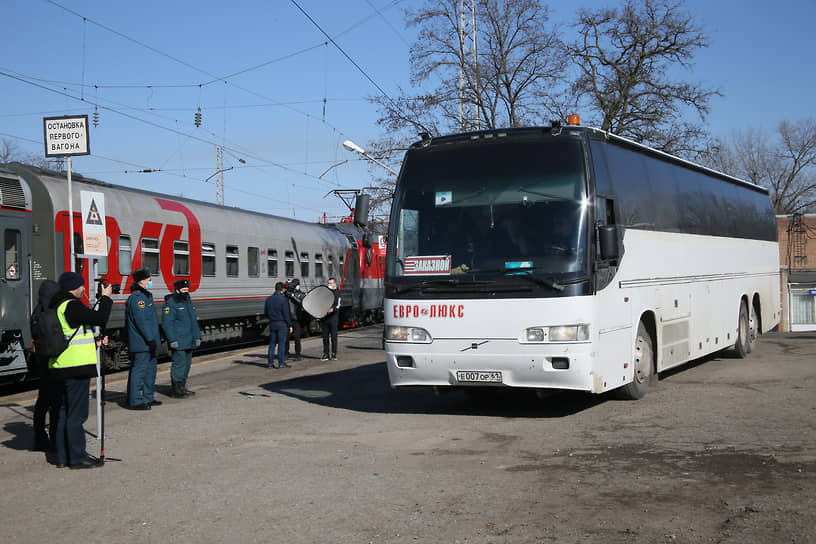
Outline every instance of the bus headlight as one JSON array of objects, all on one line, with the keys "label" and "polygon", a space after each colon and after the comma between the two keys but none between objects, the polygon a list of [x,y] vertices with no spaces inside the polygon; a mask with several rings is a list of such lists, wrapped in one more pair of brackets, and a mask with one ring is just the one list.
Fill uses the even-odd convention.
[{"label": "bus headlight", "polygon": [[528,342],[544,342],[547,338],[545,334],[544,329],[536,327],[537,328],[528,328],[526,331],[526,338]]},{"label": "bus headlight", "polygon": [[530,343],[561,342],[580,342],[589,340],[589,324],[578,324],[576,325],[544,327],[532,327],[526,329],[524,338]]},{"label": "bus headlight", "polygon": [[390,341],[410,342],[419,343],[431,343],[432,339],[429,333],[424,329],[416,327],[392,326],[385,326],[385,340]]}]

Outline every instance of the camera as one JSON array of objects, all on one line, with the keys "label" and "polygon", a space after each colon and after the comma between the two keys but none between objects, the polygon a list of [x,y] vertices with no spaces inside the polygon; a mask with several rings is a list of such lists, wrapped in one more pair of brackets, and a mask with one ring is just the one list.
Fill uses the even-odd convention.
[{"label": "camera", "polygon": [[[97,298],[101,297],[102,291],[103,286],[109,285],[109,281],[104,278],[94,280],[98,283],[97,288]],[[112,284],[111,286],[112,290],[112,294],[120,294],[121,288],[120,284]]]}]

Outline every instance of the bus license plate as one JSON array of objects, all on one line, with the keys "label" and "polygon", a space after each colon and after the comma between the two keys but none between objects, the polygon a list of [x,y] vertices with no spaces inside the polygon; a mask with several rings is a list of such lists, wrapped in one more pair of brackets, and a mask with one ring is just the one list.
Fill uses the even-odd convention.
[{"label": "bus license plate", "polygon": [[499,371],[456,371],[457,382],[468,382],[491,383],[502,383],[502,373]]}]

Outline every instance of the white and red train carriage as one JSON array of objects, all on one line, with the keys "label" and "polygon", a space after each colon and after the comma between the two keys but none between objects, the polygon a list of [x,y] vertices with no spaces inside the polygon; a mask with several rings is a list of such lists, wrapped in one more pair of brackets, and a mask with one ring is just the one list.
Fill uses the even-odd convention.
[{"label": "white and red train carriage", "polygon": [[[130,291],[133,270],[149,266],[154,278],[152,291],[159,311],[163,299],[177,279],[189,279],[205,344],[234,344],[264,337],[268,325],[263,315],[264,299],[272,293],[276,283],[298,278],[306,291],[336,277],[341,293],[341,320],[347,324],[381,319],[383,263],[385,248],[382,237],[366,233],[367,209],[353,219],[337,224],[311,223],[119,186],[74,175],[72,180],[75,253],[82,256],[83,223],[79,207],[81,190],[104,194],[108,256],[99,259],[98,274],[120,288],[108,326],[116,367],[128,359],[119,338],[124,321],[124,303]],[[0,377],[25,375],[25,347],[29,345],[28,316],[36,303],[38,287],[44,279],[55,279],[70,266],[70,237],[67,180],[62,174],[15,163],[0,168],[0,228],[4,235],[3,272],[0,288]],[[88,287],[93,281],[88,258],[78,257],[74,269],[82,273]],[[96,290],[91,286],[87,289],[92,298]],[[358,197],[358,202],[364,203],[368,197]]]}]

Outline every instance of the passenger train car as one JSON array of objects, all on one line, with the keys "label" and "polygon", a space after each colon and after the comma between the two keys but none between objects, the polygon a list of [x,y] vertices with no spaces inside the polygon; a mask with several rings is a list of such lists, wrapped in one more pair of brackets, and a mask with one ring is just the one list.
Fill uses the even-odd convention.
[{"label": "passenger train car", "polygon": [[[371,235],[367,228],[367,196],[359,196],[350,217],[336,224],[311,223],[114,185],[76,175],[72,178],[75,269],[84,276],[91,305],[96,299],[91,259],[83,256],[80,193],[86,191],[103,194],[108,255],[98,258],[97,276],[121,288],[120,294],[113,296],[115,304],[107,329],[112,344],[105,360],[115,369],[128,360],[121,332],[124,322],[124,304],[130,292],[132,271],[147,266],[153,274],[153,292],[157,312],[176,279],[189,279],[205,345],[241,343],[269,334],[263,312],[265,298],[272,293],[276,282],[298,278],[306,291],[325,282],[330,277],[337,277],[341,299],[341,322],[348,325],[382,318],[382,282],[385,247],[382,236]],[[28,321],[42,280],[55,279],[70,267],[70,238],[67,178],[59,173],[15,163],[0,167],[0,230],[3,236],[0,281],[0,379],[24,376],[30,336]]]}]

